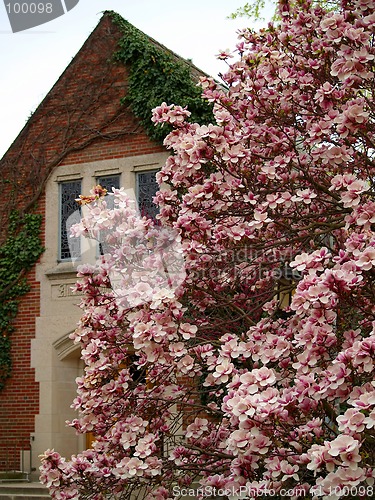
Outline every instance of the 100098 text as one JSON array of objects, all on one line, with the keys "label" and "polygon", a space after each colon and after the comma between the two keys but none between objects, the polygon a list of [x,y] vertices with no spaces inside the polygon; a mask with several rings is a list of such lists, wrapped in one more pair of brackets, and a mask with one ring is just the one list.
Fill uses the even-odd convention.
[{"label": "100098 text", "polygon": [[41,2],[35,3],[27,3],[25,2],[21,3],[17,2],[15,3],[10,3],[6,4],[6,8],[9,14],[45,14],[45,13],[49,14],[53,13],[53,3],[45,3]]}]

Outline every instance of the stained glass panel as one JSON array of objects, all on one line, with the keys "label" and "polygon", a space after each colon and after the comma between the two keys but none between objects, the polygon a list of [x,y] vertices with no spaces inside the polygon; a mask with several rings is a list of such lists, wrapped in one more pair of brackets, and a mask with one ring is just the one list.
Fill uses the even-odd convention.
[{"label": "stained glass panel", "polygon": [[[96,182],[102,186],[103,188],[107,189],[108,193],[112,193],[112,188],[119,189],[120,187],[120,175],[116,174],[110,175],[105,176],[97,177]],[[100,239],[104,240],[99,242],[97,252],[97,256],[104,254],[106,250],[106,246],[104,242],[105,238],[105,234],[101,232]],[[114,200],[113,196],[109,196],[107,195],[105,200],[109,209],[114,209]]]},{"label": "stained glass panel", "polygon": [[112,192],[112,188],[119,189],[120,187],[120,175],[115,174],[115,175],[102,176],[97,178],[97,183],[99,184],[109,192]]},{"label": "stained glass panel", "polygon": [[81,215],[80,207],[75,200],[78,198],[81,193],[81,181],[78,180],[60,183],[60,220],[59,224],[60,228],[59,257],[60,260],[70,260],[80,258],[81,252],[80,237],[70,238],[70,229],[72,225],[77,223],[80,221]]},{"label": "stained glass panel", "polygon": [[155,218],[158,213],[158,206],[153,203],[153,198],[156,194],[159,189],[159,186],[156,180],[156,175],[157,171],[147,171],[143,172],[137,172],[137,199],[140,212],[142,216],[146,216],[150,218]]}]

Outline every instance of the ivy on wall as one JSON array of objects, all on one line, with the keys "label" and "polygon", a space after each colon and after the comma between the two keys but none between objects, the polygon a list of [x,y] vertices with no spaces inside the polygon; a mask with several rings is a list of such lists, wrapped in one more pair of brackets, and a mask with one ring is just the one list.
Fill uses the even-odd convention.
[{"label": "ivy on wall", "polygon": [[149,137],[159,142],[163,140],[169,131],[166,127],[155,127],[151,120],[151,110],[163,102],[187,107],[191,113],[191,121],[203,124],[211,122],[213,118],[211,105],[204,101],[201,96],[201,89],[197,86],[198,76],[203,75],[199,70],[150,38],[113,11],[106,12],[120,28],[124,36],[119,43],[119,49],[114,55],[115,60],[126,64],[129,68],[129,76],[127,93],[123,100],[123,104],[130,104],[133,113],[139,118]]},{"label": "ivy on wall", "polygon": [[22,217],[18,212],[14,211],[10,214],[7,240],[0,247],[0,390],[4,387],[5,381],[10,377],[12,365],[11,356],[11,342],[10,337],[14,328],[12,323],[16,316],[18,311],[19,298],[30,290],[30,286],[27,282],[25,275],[34,265],[44,250],[40,238],[42,215],[26,214]]}]

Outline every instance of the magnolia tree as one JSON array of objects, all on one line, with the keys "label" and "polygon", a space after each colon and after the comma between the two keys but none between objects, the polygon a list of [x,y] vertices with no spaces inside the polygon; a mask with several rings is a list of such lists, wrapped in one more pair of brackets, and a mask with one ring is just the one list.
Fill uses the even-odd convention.
[{"label": "magnolia tree", "polygon": [[123,190],[114,190],[114,209],[109,209],[100,186],[84,199],[89,210],[73,232],[102,240],[104,254],[95,265],[81,266],[76,289],[83,293],[83,315],[73,338],[81,347],[86,372],[78,380],[77,419],[69,423],[80,433],[93,433],[93,447],[67,460],[51,449],[42,458],[41,477],[54,498],[122,498],[169,499],[181,497],[268,498],[372,498],[374,478],[375,383],[374,378],[375,333],[374,282],[375,248],[374,156],[375,152],[374,50],[375,4],[372,0],[346,1],[332,13],[301,0],[297,5],[279,4],[281,22],[258,33],[244,29],[234,54],[221,53],[222,59],[234,58],[224,78],[225,88],[207,77],[201,81],[204,98],[213,103],[214,122],[206,127],[188,122],[189,110],[163,104],[153,112],[154,123],[173,125],[164,145],[173,152],[158,176],[161,189],[156,198],[161,210],[156,222],[139,216]]}]

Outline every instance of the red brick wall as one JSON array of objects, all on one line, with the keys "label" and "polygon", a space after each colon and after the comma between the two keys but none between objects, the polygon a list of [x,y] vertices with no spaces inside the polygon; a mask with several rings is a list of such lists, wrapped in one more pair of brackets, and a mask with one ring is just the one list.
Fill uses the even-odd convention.
[{"label": "red brick wall", "polygon": [[[5,387],[0,393],[0,470],[18,469],[20,465],[20,450],[30,450],[30,434],[34,432],[34,417],[39,411],[39,385],[35,380],[35,373],[31,366],[31,341],[35,336],[35,318],[40,315],[40,285],[35,276],[35,267],[28,273],[27,280],[31,290],[24,296],[20,298],[18,314],[14,324],[14,331],[11,336],[12,376],[7,381]],[[45,211],[45,198],[43,195],[39,201],[39,208],[35,211],[44,215]],[[41,231],[41,238],[45,246],[45,222],[43,221]]]},{"label": "red brick wall", "polygon": [[[38,108],[6,154],[0,162],[2,193],[2,207],[10,206],[17,198],[18,207],[22,208],[28,205],[39,196],[51,171],[57,166],[105,159],[118,158],[163,151],[163,147],[151,141],[130,111],[129,107],[120,104],[121,99],[126,95],[128,69],[122,64],[113,62],[112,56],[116,51],[122,34],[117,26],[113,24],[109,16],[105,16]],[[6,209],[0,209],[0,242],[7,219]]]},{"label": "red brick wall", "polygon": [[30,443],[30,433],[34,432],[34,417],[39,411],[39,387],[35,380],[35,374],[30,365],[31,340],[35,337],[35,317],[39,315],[40,297],[39,283],[35,280],[35,268],[29,274],[28,279],[31,289],[29,293],[21,299],[17,318],[14,325],[15,329],[11,337],[12,345],[12,357],[13,365],[11,378],[7,381],[4,389],[0,394],[0,470],[8,470],[19,467],[19,452],[21,448],[28,450]]}]

